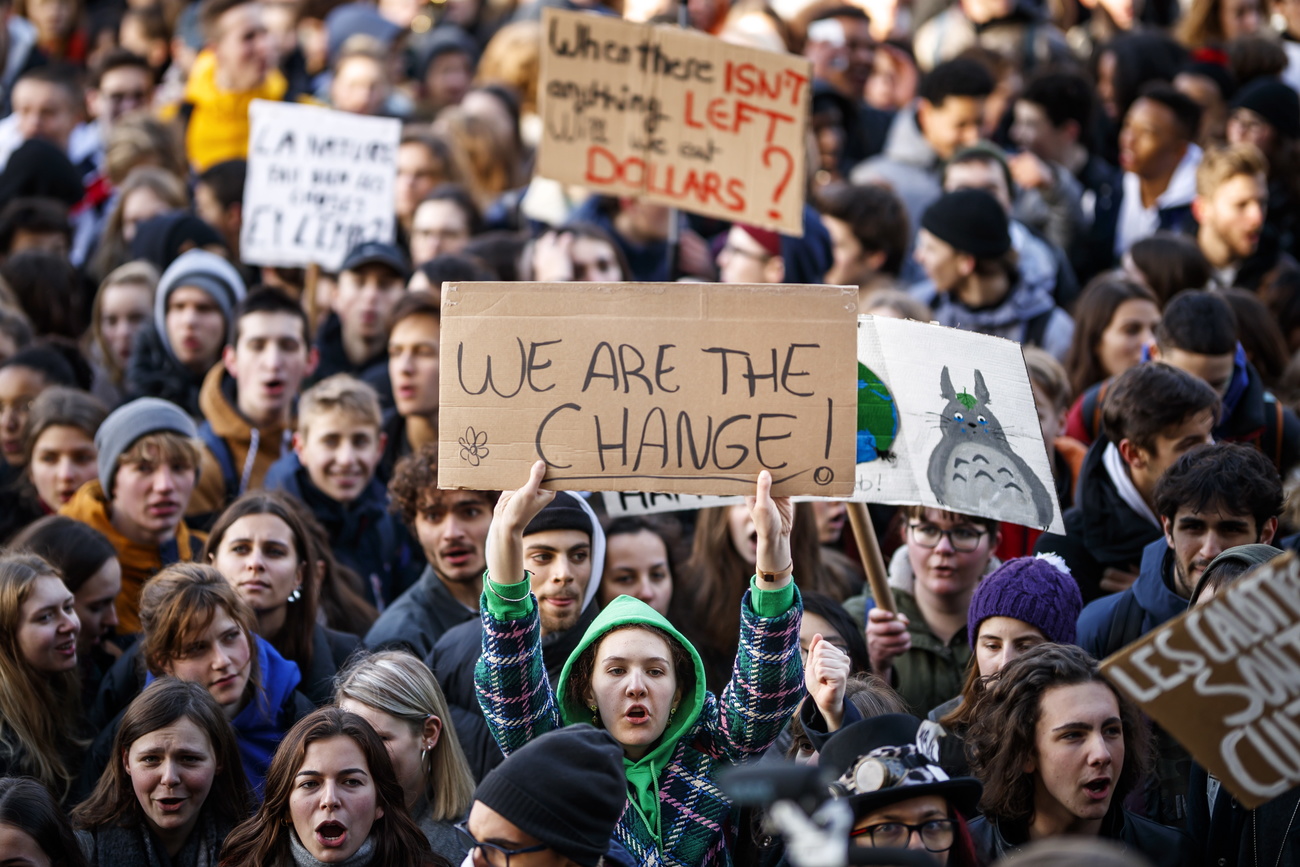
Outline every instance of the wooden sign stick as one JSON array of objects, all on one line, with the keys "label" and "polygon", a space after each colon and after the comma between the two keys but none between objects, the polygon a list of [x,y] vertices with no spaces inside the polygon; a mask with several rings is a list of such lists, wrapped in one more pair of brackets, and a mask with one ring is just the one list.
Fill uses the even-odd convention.
[{"label": "wooden sign stick", "polygon": [[852,531],[860,553],[870,589],[878,608],[895,613],[897,609],[893,595],[888,583],[888,576],[879,544],[865,504],[860,502],[846,502]]}]

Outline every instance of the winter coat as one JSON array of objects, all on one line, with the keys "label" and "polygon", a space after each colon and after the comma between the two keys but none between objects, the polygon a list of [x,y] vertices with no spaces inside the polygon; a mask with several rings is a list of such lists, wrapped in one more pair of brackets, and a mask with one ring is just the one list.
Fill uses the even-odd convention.
[{"label": "winter coat", "polygon": [[[739,649],[732,679],[719,698],[706,690],[704,665],[692,646],[668,620],[643,602],[620,595],[596,618],[565,666],[553,691],[542,668],[539,614],[532,594],[513,604],[486,592],[482,603],[483,649],[475,679],[485,719],[506,755],[540,735],[566,724],[591,721],[592,711],[565,695],[575,661],[612,629],[627,625],[648,625],[662,630],[689,652],[694,666],[694,684],[685,683],[680,703],[658,742],[641,759],[624,758],[629,798],[615,836],[642,865],[732,865],[731,845],[737,834],[735,810],[717,786],[715,776],[720,769],[758,755],[776,740],[804,696],[798,639],[803,604],[793,583],[774,591],[758,590],[755,584],[742,600]],[[503,595],[518,597],[520,584],[500,586]]]},{"label": "winter coat", "polygon": [[1039,537],[1034,549],[1036,553],[1057,553],[1064,559],[1079,586],[1085,604],[1104,597],[1100,583],[1107,568],[1136,572],[1148,545],[1163,540],[1162,529],[1134,511],[1121,497],[1104,464],[1103,455],[1110,443],[1104,436],[1089,448],[1082,467],[1076,490],[1076,505],[1064,512],[1065,535],[1045,533]]},{"label": "winter coat", "polygon": [[146,396],[159,397],[174,403],[196,420],[203,418],[199,400],[203,377],[181,364],[167,348],[165,335],[153,324],[144,324],[136,335],[125,378],[125,388],[128,400]]},{"label": "winter coat", "polygon": [[[1135,851],[1155,867],[1195,867],[1201,863],[1193,848],[1191,838],[1182,830],[1164,826],[1121,808],[1115,798],[1098,836],[1119,844],[1128,850]],[[981,864],[990,864],[1028,843],[1026,829],[1013,829],[981,815],[970,822],[969,828]]]},{"label": "winter coat", "polygon": [[1173,552],[1162,535],[1143,549],[1138,577],[1128,589],[1098,599],[1087,604],[1078,618],[1077,644],[1095,657],[1102,659],[1188,609],[1188,601],[1172,591],[1167,577],[1171,571]]},{"label": "winter coat", "polygon": [[1187,828],[1206,867],[1273,867],[1278,864],[1300,864],[1300,822],[1296,822],[1300,809],[1300,786],[1294,787],[1253,810],[1245,808],[1226,788],[1220,787],[1213,804],[1209,803],[1207,790],[1208,774],[1200,764],[1194,763],[1191,768],[1188,796]]},{"label": "winter coat", "polygon": [[182,521],[174,538],[160,546],[144,545],[130,541],[116,530],[109,519],[108,504],[99,481],[91,481],[83,485],[70,500],[60,508],[59,513],[84,523],[104,534],[113,545],[122,570],[122,586],[115,602],[115,609],[119,620],[118,631],[124,633],[140,632],[139,607],[142,588],[146,581],[167,565],[195,560],[199,557],[204,541],[203,535],[191,531]]},{"label": "winter coat", "polygon": [[303,387],[308,387],[335,374],[346,373],[374,387],[379,396],[381,407],[386,410],[392,406],[393,402],[386,349],[359,364],[354,364],[348,357],[344,348],[341,321],[337,315],[331,312],[320,326],[313,344],[318,350],[318,363],[315,371]]},{"label": "winter coat", "polygon": [[922,133],[917,123],[915,105],[899,111],[891,124],[882,154],[861,163],[852,170],[850,177],[853,184],[882,183],[896,193],[906,208],[914,236],[924,210],[941,195],[942,161]]},{"label": "winter coat", "polygon": [[381,610],[415,581],[424,566],[423,552],[393,514],[389,512],[386,487],[374,477],[357,499],[349,503],[340,503],[319,490],[311,481],[307,470],[300,463],[295,453],[289,452],[268,471],[265,484],[268,490],[281,490],[304,503],[326,530],[336,559],[356,572],[361,578],[367,600]]},{"label": "winter coat", "polygon": [[438,642],[451,628],[470,621],[477,622],[476,612],[467,608],[452,596],[432,566],[426,566],[418,581],[404,592],[380,616],[365,637],[365,646],[372,648],[388,645],[405,644],[420,658],[428,657]]},{"label": "winter coat", "polygon": [[[186,511],[188,516],[217,514],[242,493],[262,488],[269,468],[288,451],[289,429],[279,425],[258,429],[239,412],[237,405],[237,383],[219,362],[208,373],[203,381],[199,396],[199,407],[210,431],[200,433],[205,445],[201,457],[199,478]],[[226,484],[228,475],[237,484],[233,489]],[[210,440],[217,440],[217,450]]]},{"label": "winter coat", "polygon": [[289,660],[299,667],[301,674],[300,691],[318,707],[333,703],[334,693],[334,677],[361,644],[357,636],[316,624],[313,629],[311,662],[308,666],[297,660]]}]

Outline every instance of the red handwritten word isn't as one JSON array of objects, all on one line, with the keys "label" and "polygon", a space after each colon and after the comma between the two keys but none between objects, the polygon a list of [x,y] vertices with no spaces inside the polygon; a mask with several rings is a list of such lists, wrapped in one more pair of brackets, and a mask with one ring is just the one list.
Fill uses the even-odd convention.
[{"label": "red handwritten word isn't", "polygon": [[751,96],[776,102],[787,102],[791,106],[798,107],[803,88],[808,84],[809,78],[790,69],[767,71],[750,62],[737,63],[729,60],[724,65],[724,92],[744,97]]}]

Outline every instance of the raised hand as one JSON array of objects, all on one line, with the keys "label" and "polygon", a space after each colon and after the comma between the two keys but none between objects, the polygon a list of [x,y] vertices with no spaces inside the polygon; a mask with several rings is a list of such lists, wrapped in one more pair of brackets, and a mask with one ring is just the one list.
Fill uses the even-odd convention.
[{"label": "raised hand", "polygon": [[792,559],[790,541],[794,517],[794,507],[789,497],[771,497],[772,477],[765,469],[758,476],[755,496],[745,499],[757,534],[756,567],[759,572],[780,574],[779,580],[772,582],[764,582],[773,588],[782,586],[789,581],[792,570]]},{"label": "raised hand", "polygon": [[518,490],[502,492],[497,502],[487,541],[487,562],[490,576],[499,583],[513,583],[523,579],[522,557],[523,531],[532,520],[555,496],[555,492],[541,489],[547,467],[544,461],[537,461],[532,465],[527,482]]},{"label": "raised hand", "polygon": [[828,732],[836,731],[842,726],[843,708],[847,682],[851,668],[849,656],[818,633],[814,635],[809,647],[805,670],[805,687],[827,723]]}]

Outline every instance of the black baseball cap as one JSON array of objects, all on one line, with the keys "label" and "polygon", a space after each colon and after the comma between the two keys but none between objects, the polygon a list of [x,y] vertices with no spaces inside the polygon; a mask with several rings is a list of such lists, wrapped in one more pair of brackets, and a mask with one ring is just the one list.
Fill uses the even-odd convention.
[{"label": "black baseball cap", "polygon": [[358,244],[349,251],[339,271],[355,270],[366,265],[379,264],[388,267],[405,279],[410,275],[410,265],[405,255],[396,245],[375,241],[366,241]]}]

